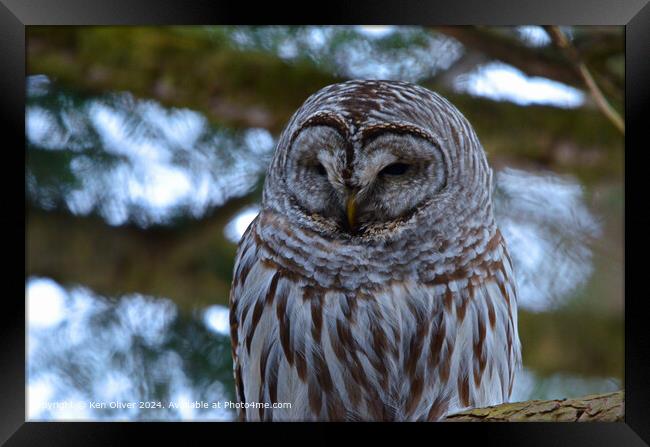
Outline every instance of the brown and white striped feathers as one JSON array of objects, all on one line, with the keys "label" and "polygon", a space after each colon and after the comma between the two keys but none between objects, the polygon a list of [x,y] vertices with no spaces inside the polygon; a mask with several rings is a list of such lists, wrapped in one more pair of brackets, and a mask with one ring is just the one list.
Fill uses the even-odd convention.
[{"label": "brown and white striped feathers", "polygon": [[494,405],[508,400],[521,353],[517,329],[517,294],[510,258],[492,212],[492,174],[481,146],[470,124],[452,104],[433,92],[412,84],[390,81],[351,81],[326,87],[310,97],[293,116],[281,136],[265,182],[262,210],[240,241],[230,298],[231,331],[237,398],[245,407],[240,414],[244,420],[408,420],[429,421],[466,407]]}]

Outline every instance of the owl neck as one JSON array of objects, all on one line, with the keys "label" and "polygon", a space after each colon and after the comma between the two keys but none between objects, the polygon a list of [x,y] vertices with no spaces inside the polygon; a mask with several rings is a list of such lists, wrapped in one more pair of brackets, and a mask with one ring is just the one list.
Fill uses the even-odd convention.
[{"label": "owl neck", "polygon": [[489,256],[490,245],[495,245],[495,238],[500,238],[489,207],[480,212],[456,214],[453,222],[416,214],[407,221],[388,232],[364,237],[335,237],[295,224],[293,220],[274,210],[264,208],[252,230],[257,243],[260,257],[264,260],[302,277],[304,281],[314,286],[354,291],[373,290],[393,281],[401,281],[409,278],[434,281],[433,275],[453,275],[459,257],[463,259],[462,265]]}]

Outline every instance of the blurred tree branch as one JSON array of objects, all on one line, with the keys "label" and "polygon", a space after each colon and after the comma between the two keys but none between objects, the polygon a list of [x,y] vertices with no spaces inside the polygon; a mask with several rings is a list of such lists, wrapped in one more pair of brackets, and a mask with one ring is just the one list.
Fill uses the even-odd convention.
[{"label": "blurred tree branch", "polygon": [[332,75],[322,72],[306,61],[291,65],[274,55],[258,51],[239,51],[229,46],[224,39],[215,39],[202,35],[186,34],[174,28],[156,27],[123,27],[118,31],[111,27],[61,27],[33,26],[28,29],[27,42],[28,57],[27,70],[29,74],[46,74],[68,86],[85,92],[102,93],[112,91],[128,91],[141,98],[154,98],[166,106],[179,107],[190,107],[203,113],[210,119],[233,127],[263,127],[278,133],[298,105],[312,93],[325,85],[342,80]]},{"label": "blurred tree branch", "polygon": [[513,403],[507,403],[496,406],[469,410],[448,416],[444,422],[624,422],[624,391],[619,392],[596,395],[591,395],[579,398],[543,401],[537,400]]},{"label": "blurred tree branch", "polygon": [[[527,75],[543,77],[581,89],[585,88],[582,77],[553,47],[531,48],[520,41],[506,34],[497,32],[495,29],[469,26],[441,26],[433,29],[455,39],[464,45],[469,52],[480,52],[489,59],[494,59],[513,66],[517,68]],[[585,34],[579,39],[579,44],[594,62],[598,60],[604,60],[613,54],[622,53],[623,49],[618,33],[592,34]],[[600,69],[596,75],[608,94],[618,101],[622,100],[622,82],[614,73],[610,73],[604,63],[597,63]]]},{"label": "blurred tree branch", "polygon": [[575,47],[569,41],[562,31],[558,26],[544,26],[544,28],[556,45],[565,52],[567,56],[574,66],[576,70],[580,75],[585,85],[599,108],[602,112],[622,134],[625,134],[625,128],[623,120],[616,110],[611,106],[599,88],[590,71],[582,60]]},{"label": "blurred tree branch", "polygon": [[580,78],[568,64],[553,51],[546,49],[532,48],[508,36],[498,33],[493,30],[470,26],[440,26],[433,29],[455,39],[469,49],[479,51],[492,58],[513,66],[517,68],[529,76],[536,76],[543,77],[582,89],[583,85]]}]

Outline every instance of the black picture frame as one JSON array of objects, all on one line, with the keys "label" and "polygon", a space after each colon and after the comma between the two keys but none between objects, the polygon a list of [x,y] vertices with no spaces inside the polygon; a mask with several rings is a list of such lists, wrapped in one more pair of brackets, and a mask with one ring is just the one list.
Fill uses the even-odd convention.
[{"label": "black picture frame", "polygon": [[381,1],[331,1],[311,6],[311,11],[295,2],[282,5],[276,1],[254,6],[246,2],[161,0],[58,0],[0,0],[0,105],[6,156],[13,157],[2,181],[6,194],[2,209],[3,234],[15,251],[4,250],[6,287],[0,314],[1,349],[0,372],[0,440],[8,445],[112,445],[132,443],[134,436],[143,432],[156,438],[167,436],[170,431],[182,431],[188,440],[203,434],[208,436],[236,430],[241,439],[246,439],[254,431],[274,430],[277,440],[290,440],[300,433],[323,440],[332,435],[331,428],[341,424],[294,424],[290,427],[273,424],[220,424],[215,431],[214,424],[196,423],[168,424],[25,422],[25,303],[19,299],[25,288],[18,271],[25,254],[25,214],[20,211],[21,197],[19,161],[21,144],[25,145],[25,27],[31,25],[123,25],[255,23],[262,20],[267,23],[416,24],[473,24],[496,25],[538,24],[583,25],[625,25],[626,65],[625,116],[626,120],[625,159],[625,423],[560,424],[538,423],[514,424],[408,424],[360,424],[362,430],[381,434],[393,429],[411,437],[416,431],[433,441],[431,435],[465,439],[469,436],[478,436],[482,444],[541,446],[648,445],[650,438],[650,335],[643,306],[647,293],[641,292],[646,275],[650,219],[646,217],[643,152],[647,152],[648,105],[650,97],[650,6],[647,0],[527,0]]}]

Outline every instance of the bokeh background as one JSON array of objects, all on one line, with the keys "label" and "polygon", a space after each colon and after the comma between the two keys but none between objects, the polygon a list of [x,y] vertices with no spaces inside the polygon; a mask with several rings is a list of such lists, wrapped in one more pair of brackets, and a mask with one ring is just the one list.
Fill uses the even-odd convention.
[{"label": "bokeh background", "polygon": [[[543,27],[532,26],[502,28],[359,26],[198,27],[28,27],[26,134],[27,263],[26,268],[28,417],[33,420],[230,420],[234,415],[230,410],[194,408],[193,402],[235,400],[230,356],[227,301],[237,241],[258,210],[264,173],[280,131],[291,114],[309,95],[325,85],[353,78],[399,79],[419,83],[449,98],[473,124],[496,172],[496,213],[513,257],[520,290],[519,330],[523,346],[523,369],[517,377],[512,401],[572,397],[623,389],[623,135],[600,110],[578,73],[574,60],[555,45]],[[624,52],[623,27],[561,27],[615,112],[623,109]],[[162,408],[91,408],[90,402],[140,402],[162,402]]]}]

